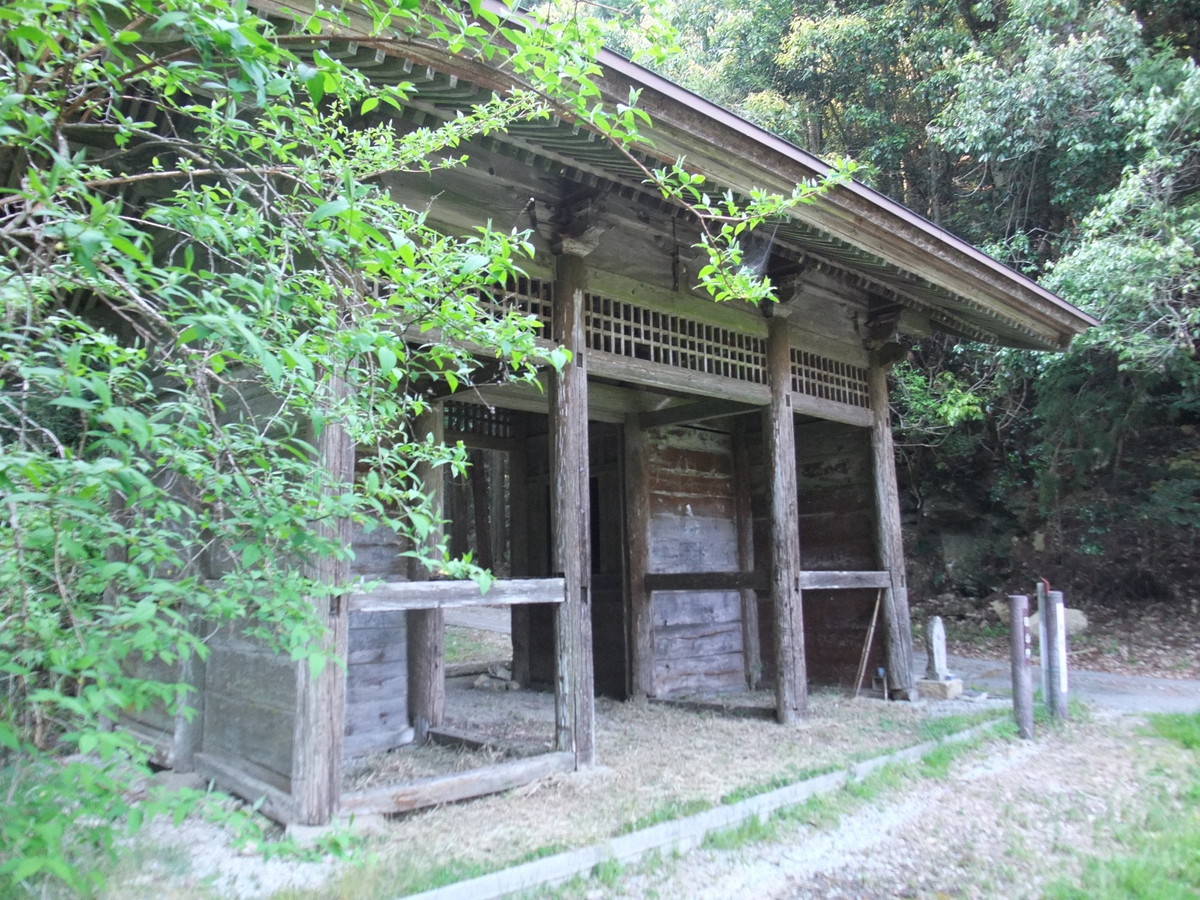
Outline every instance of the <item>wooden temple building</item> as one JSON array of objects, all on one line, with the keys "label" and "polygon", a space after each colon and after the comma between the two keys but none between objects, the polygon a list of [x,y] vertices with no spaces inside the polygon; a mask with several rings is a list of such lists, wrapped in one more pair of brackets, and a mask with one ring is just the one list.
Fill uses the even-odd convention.
[{"label": "wooden temple building", "polygon": [[[441,401],[421,427],[471,448],[474,465],[468,482],[438,484],[436,472],[424,473],[446,507],[451,543],[489,560],[500,577],[485,597],[470,583],[427,581],[377,532],[355,536],[356,570],[372,588],[351,596],[332,625],[347,636],[345,677],[332,665],[315,680],[235,635],[215,637],[207,664],[194,677],[200,711],[187,723],[143,720],[129,725],[165,742],[164,758],[256,799],[279,820],[320,823],[343,811],[400,809],[507,787],[552,772],[594,763],[594,696],[656,697],[772,686],[780,723],[803,716],[809,684],[853,684],[873,618],[879,616],[869,672],[883,670],[890,696],[904,698],[914,689],[913,658],[886,379],[902,337],[942,333],[999,346],[1059,351],[1093,321],[1040,286],[862,184],[848,183],[764,229],[746,249],[777,287],[778,305],[718,304],[692,289],[700,260],[695,223],[655,192],[622,154],[578,124],[547,118],[472,142],[466,167],[384,177],[389,190],[450,233],[464,233],[484,223],[533,229],[537,256],[497,304],[514,304],[543,323],[545,340],[574,354],[562,373],[546,372],[543,386],[480,387]],[[440,723],[444,701],[443,608],[471,604],[511,605],[515,681],[554,687],[557,711],[552,752],[437,784],[355,794],[341,790],[341,760],[421,740]],[[637,92],[653,120],[646,162],[668,165],[681,158],[718,190],[791,192],[796,184],[828,172],[817,158],[615,54],[606,53],[599,83],[611,103]],[[437,124],[490,95],[498,76],[477,62],[431,57],[426,50],[333,43],[326,49],[384,81],[410,81],[418,87],[396,128]]]}]

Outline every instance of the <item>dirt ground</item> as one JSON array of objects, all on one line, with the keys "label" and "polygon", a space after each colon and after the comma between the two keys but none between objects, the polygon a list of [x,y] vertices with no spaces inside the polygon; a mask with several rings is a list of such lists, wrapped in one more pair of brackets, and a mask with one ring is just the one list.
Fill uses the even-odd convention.
[{"label": "dirt ground", "polygon": [[[654,703],[597,702],[597,748],[602,765],[587,773],[557,776],[515,791],[395,818],[358,821],[350,859],[336,860],[314,851],[312,861],[234,850],[223,831],[196,821],[177,829],[160,822],[128,852],[126,868],[108,896],[192,899],[204,897],[387,898],[596,841],[921,741],[935,732],[950,714],[957,728],[988,713],[1007,718],[1007,701],[904,704],[815,692],[808,718],[795,727]],[[1036,896],[1047,878],[1072,875],[1084,853],[1119,848],[1119,831],[1143,815],[1146,798],[1169,790],[1167,774],[1180,764],[1164,743],[1140,734],[1137,717],[1098,714],[1065,730],[1043,730],[1033,744],[998,738],[974,749],[938,780],[905,775],[895,789],[832,822],[789,825],[771,838],[730,850],[709,849],[626,869],[552,892],[567,897],[691,898],[940,897]],[[447,724],[509,744],[520,755],[548,749],[552,735],[553,697],[547,693],[495,691],[495,680],[473,674],[449,679]],[[347,767],[348,788],[487,764],[501,757],[500,751],[427,748],[380,755]],[[501,659],[509,647],[506,634],[456,627],[447,635],[458,663]],[[948,622],[952,649],[986,653],[988,643],[961,640]],[[766,700],[744,695],[735,702],[756,703]]]},{"label": "dirt ground", "polygon": [[[1193,611],[1187,603],[1148,603],[1118,607],[1090,602],[1084,609],[1088,619],[1087,631],[1069,637],[1069,663],[1071,668],[1125,675],[1136,675],[1160,678],[1200,679],[1200,611]],[[1001,660],[1008,658],[1008,627],[988,602],[943,595],[931,599],[913,602],[912,614],[917,644],[921,644],[920,631],[927,616],[941,615],[945,622],[948,651],[954,655]]]}]

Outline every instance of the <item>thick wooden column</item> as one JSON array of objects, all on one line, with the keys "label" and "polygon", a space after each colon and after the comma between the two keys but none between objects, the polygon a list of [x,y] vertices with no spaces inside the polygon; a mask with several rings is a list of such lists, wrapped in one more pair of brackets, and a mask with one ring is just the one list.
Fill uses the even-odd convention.
[{"label": "thick wooden column", "polygon": [[807,685],[800,573],[801,569],[798,512],[799,508],[794,418],[791,400],[791,355],[787,319],[776,316],[769,320],[767,363],[771,396],[764,423],[767,469],[771,511],[771,554],[772,566],[771,597],[774,613],[776,672],[776,715],[780,723],[789,724],[807,711]]},{"label": "thick wooden column", "polygon": [[890,586],[884,593],[884,615],[887,639],[886,654],[889,689],[891,695],[908,700],[914,691],[912,635],[907,593],[906,574],[890,416],[886,369],[873,359],[869,371],[869,396],[873,417],[871,440],[877,518],[877,540],[881,567],[890,573]]},{"label": "thick wooden column", "polygon": [[648,446],[646,432],[641,428],[637,413],[626,416],[624,431],[624,464],[629,608],[628,612],[630,660],[630,692],[632,697],[649,697],[655,695],[652,596],[645,588],[645,577],[650,564],[650,536],[651,518],[649,497]]},{"label": "thick wooden column", "polygon": [[[514,422],[514,438],[517,446],[509,455],[509,497],[512,526],[510,534],[511,577],[528,576],[532,574],[529,556],[529,532],[530,528],[527,445],[527,424],[524,414],[517,413]],[[511,606],[510,629],[513,652],[512,678],[524,688],[530,680],[530,608],[523,603]]]},{"label": "thick wooden column", "polygon": [[558,256],[552,320],[552,337],[572,353],[572,360],[551,377],[551,436],[552,524],[555,568],[565,577],[565,602],[555,607],[556,661],[556,750],[573,752],[579,769],[594,763],[594,702],[590,596],[590,497],[587,418],[587,375],[585,366],[584,317],[585,264],[582,257],[565,251]]},{"label": "thick wooden column", "polygon": [[[753,522],[749,457],[744,428],[735,426],[732,438],[733,470],[738,562],[739,570],[744,573],[752,572],[754,567]],[[747,685],[751,690],[756,689],[762,678],[762,665],[757,593],[751,589],[740,589],[744,663]]]},{"label": "thick wooden column", "polygon": [[[323,825],[336,815],[341,792],[342,762],[342,742],[345,726],[345,669],[341,662],[347,658],[348,610],[342,596],[319,595],[310,599],[317,619],[327,625],[321,648],[331,657],[316,673],[307,661],[297,665],[297,711],[294,728],[291,789],[294,819],[298,824]],[[327,422],[311,439],[318,455],[313,463],[327,480],[323,488],[327,493],[341,492],[354,481],[354,446],[344,427],[336,419]],[[323,556],[308,564],[307,575],[322,585],[345,585],[349,576],[348,560],[343,556]],[[322,537],[348,547],[351,539],[349,523],[346,519],[322,520],[313,525]],[[335,375],[330,382],[333,405],[347,396],[347,386]]]},{"label": "thick wooden column", "polygon": [[[408,709],[416,743],[424,743],[428,738],[429,729],[441,725],[444,717],[445,697],[445,630],[444,613],[441,609],[411,610],[407,614]],[[427,548],[431,549],[439,544],[442,534],[443,507],[445,492],[443,469],[422,461],[416,468],[416,475],[430,499],[431,511],[437,524],[428,538]],[[414,436],[420,440],[431,433],[435,442],[442,443],[444,433],[443,404],[438,401],[414,422]],[[414,580],[423,580],[432,577],[418,562],[409,576]]]}]

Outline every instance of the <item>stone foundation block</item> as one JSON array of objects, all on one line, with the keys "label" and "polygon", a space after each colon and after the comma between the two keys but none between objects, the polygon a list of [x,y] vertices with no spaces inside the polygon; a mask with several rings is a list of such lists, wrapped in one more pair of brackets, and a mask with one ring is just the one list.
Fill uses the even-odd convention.
[{"label": "stone foundation block", "polygon": [[963,682],[958,677],[944,680],[931,680],[925,679],[917,681],[917,690],[921,696],[928,699],[941,700],[953,699],[963,694]]}]

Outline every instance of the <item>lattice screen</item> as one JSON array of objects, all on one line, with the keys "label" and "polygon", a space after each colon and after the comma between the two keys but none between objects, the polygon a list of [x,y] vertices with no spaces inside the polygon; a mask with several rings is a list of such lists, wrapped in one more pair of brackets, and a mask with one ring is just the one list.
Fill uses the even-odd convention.
[{"label": "lattice screen", "polygon": [[792,348],[792,388],[794,392],[857,407],[870,408],[866,368],[835,360],[796,348]]},{"label": "lattice screen", "polygon": [[444,426],[447,431],[501,438],[510,438],[514,436],[514,413],[510,410],[466,403],[447,402],[444,407]]},{"label": "lattice screen", "polygon": [[527,315],[532,315],[544,325],[539,337],[550,338],[551,309],[553,294],[553,283],[532,278],[520,277],[512,282],[508,290],[493,292],[490,296],[482,298],[483,304],[498,311],[516,309]]},{"label": "lattice screen", "polygon": [[587,346],[591,349],[689,370],[757,383],[764,382],[765,343],[763,339],[718,326],[593,294],[586,294],[585,299],[585,329]]},{"label": "lattice screen", "polygon": [[[588,292],[585,296],[585,337],[587,349],[761,385],[766,382],[765,338]],[[801,349],[792,348],[792,390],[797,393],[862,408],[869,408],[866,368],[833,359]],[[495,295],[493,304],[515,305],[524,312],[535,316],[545,324],[544,336],[550,337],[549,327],[553,297],[553,282],[521,277],[507,293]]]}]

